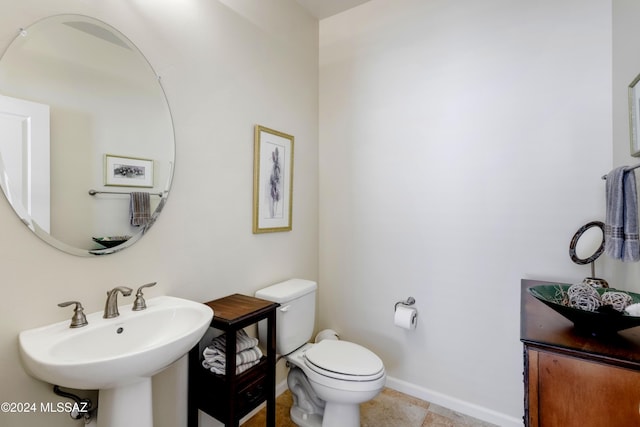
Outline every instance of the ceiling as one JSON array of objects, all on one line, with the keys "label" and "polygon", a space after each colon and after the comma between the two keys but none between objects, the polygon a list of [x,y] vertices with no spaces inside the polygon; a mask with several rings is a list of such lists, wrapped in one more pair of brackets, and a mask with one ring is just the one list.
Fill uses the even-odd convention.
[{"label": "ceiling", "polygon": [[308,10],[311,14],[319,19],[323,19],[339,13],[364,3],[370,0],[297,0],[300,4]]}]

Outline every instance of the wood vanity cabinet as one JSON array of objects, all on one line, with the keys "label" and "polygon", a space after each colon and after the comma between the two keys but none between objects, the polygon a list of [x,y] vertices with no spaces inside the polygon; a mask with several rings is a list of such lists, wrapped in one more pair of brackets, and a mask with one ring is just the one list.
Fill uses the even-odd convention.
[{"label": "wood vanity cabinet", "polygon": [[574,329],[572,323],[530,295],[527,288],[552,283],[532,280],[522,280],[521,297],[521,340],[524,344],[525,426],[538,427],[621,427],[640,426],[640,327],[630,329],[608,336],[596,336],[581,334]]},{"label": "wood vanity cabinet", "polygon": [[237,427],[241,418],[245,416],[263,402],[267,401],[266,422],[267,427],[275,427],[276,310],[280,304],[240,294],[234,294],[223,298],[205,303],[215,311],[211,326],[227,333],[227,348],[236,349],[236,331],[266,319],[268,332],[266,353],[257,365],[239,374],[236,374],[236,352],[226,352],[226,375],[218,375],[201,366],[202,356],[200,345],[196,345],[189,353],[188,422],[188,427],[198,427],[198,409],[203,411],[222,422],[228,427]]}]

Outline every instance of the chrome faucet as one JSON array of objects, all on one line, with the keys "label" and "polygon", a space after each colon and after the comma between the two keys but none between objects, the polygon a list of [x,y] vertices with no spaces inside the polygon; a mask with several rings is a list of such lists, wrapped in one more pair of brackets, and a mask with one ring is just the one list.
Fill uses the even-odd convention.
[{"label": "chrome faucet", "polygon": [[107,298],[103,318],[113,318],[119,316],[117,301],[117,293],[120,292],[125,296],[131,295],[133,289],[126,287],[117,287],[107,292]]},{"label": "chrome faucet", "polygon": [[142,289],[149,287],[155,286],[157,282],[153,282],[141,286],[137,289],[136,296],[132,309],[134,311],[139,311],[147,309],[146,305],[145,298],[144,300]]}]

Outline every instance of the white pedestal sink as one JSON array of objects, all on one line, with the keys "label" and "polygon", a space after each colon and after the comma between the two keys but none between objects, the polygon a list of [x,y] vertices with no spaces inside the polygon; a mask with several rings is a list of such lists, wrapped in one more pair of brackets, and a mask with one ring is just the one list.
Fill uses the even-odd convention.
[{"label": "white pedestal sink", "polygon": [[211,322],[213,311],[206,305],[176,297],[163,296],[147,299],[147,310],[131,312],[132,304],[120,307],[120,316],[110,319],[102,319],[102,311],[87,315],[88,326],[72,329],[67,321],[21,332],[19,338],[20,352],[26,371],[36,378],[60,386],[79,389],[99,390],[98,415],[98,427],[153,427],[151,399],[151,377],[161,371],[187,353],[201,339]]}]

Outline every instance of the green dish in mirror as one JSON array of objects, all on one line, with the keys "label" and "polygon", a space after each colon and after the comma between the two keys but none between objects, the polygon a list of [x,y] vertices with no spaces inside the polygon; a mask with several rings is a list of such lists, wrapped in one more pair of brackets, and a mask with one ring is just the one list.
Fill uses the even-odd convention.
[{"label": "green dish in mirror", "polygon": [[131,236],[122,236],[100,237],[93,237],[92,239],[97,243],[107,248],[112,248],[121,244],[125,242],[131,238]]}]

